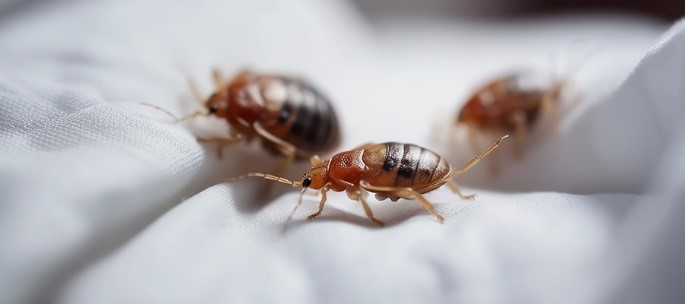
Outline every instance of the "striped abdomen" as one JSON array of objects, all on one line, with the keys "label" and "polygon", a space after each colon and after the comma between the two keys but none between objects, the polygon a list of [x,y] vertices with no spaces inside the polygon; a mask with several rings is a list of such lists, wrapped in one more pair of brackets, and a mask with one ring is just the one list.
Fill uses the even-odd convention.
[{"label": "striped abdomen", "polygon": [[336,146],[339,140],[339,128],[337,118],[329,100],[311,85],[301,80],[287,77],[272,77],[262,82],[262,95],[266,103],[266,113],[260,120],[266,130],[302,151],[311,152],[321,152],[330,150]]},{"label": "striped abdomen", "polygon": [[382,187],[411,187],[418,192],[423,193],[433,190],[445,183],[445,178],[450,172],[450,166],[444,159],[434,152],[416,145],[391,142],[388,143],[376,144],[365,147],[362,156],[362,160],[368,168],[361,178],[373,186]]}]

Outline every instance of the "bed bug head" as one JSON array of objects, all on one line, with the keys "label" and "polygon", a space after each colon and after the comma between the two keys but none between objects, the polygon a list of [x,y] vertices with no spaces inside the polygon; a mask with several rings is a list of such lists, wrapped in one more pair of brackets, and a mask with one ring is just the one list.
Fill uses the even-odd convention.
[{"label": "bed bug head", "polygon": [[225,117],[228,111],[229,99],[228,92],[225,90],[219,90],[211,95],[204,103],[204,106],[207,112],[205,113],[209,116],[213,115],[219,117]]},{"label": "bed bug head", "polygon": [[481,98],[478,93],[470,98],[466,104],[461,108],[457,117],[456,123],[461,124],[477,124],[482,118],[485,114],[485,110],[481,101]]},{"label": "bed bug head", "polygon": [[317,156],[312,156],[311,161],[312,167],[302,176],[301,183],[303,187],[308,187],[314,189],[320,189],[328,183],[328,168],[329,160],[324,161],[320,160]]},{"label": "bed bug head", "polygon": [[457,123],[474,124],[481,124],[493,110],[496,112],[498,105],[502,103],[501,97],[507,95],[508,90],[509,76],[498,78],[475,91],[475,93],[469,98],[460,111],[457,118]]},{"label": "bed bug head", "polygon": [[238,131],[249,132],[254,132],[253,124],[259,120],[266,111],[267,102],[264,89],[265,83],[268,82],[268,77],[254,73],[249,70],[243,70],[227,83],[217,83],[217,91],[204,102],[204,106],[207,110],[208,114],[228,119],[232,126],[236,127]]}]

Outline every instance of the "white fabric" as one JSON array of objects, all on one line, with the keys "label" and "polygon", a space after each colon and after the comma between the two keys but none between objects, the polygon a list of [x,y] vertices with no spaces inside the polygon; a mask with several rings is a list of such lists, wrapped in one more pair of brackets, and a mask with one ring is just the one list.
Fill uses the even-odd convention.
[{"label": "white fabric", "polygon": [[[117,303],[264,303],[479,302],[483,303],[684,302],[681,285],[685,276],[682,245],[685,130],[680,119],[685,112],[685,23],[680,22],[659,39],[668,26],[633,18],[593,17],[501,23],[479,23],[471,21],[384,20],[368,24],[345,2],[297,1],[254,1],[242,3],[170,1],[86,1],[5,5],[0,27],[0,142],[0,302]],[[141,102],[155,103],[179,114],[195,110],[184,77],[194,75],[205,92],[211,90],[208,74],[214,65],[229,73],[247,65],[261,71],[299,73],[316,83],[334,101],[343,125],[344,139],[341,150],[372,141],[403,141],[433,147],[457,164],[471,156],[470,149],[445,146],[447,124],[470,91],[491,76],[521,67],[549,69],[548,55],[564,51],[580,38],[600,47],[573,78],[585,98],[564,122],[559,133],[530,147],[525,159],[515,163],[502,152],[500,178],[492,179],[482,164],[458,179],[479,195],[475,201],[460,201],[444,188],[427,195],[448,220],[441,226],[414,201],[371,203],[372,210],[388,225],[379,229],[367,221],[360,206],[340,194],[332,194],[321,218],[310,223],[304,217],[315,209],[317,198],[308,195],[291,228],[283,235],[280,230],[298,195],[286,186],[274,184],[272,199],[258,199],[259,181],[225,183],[225,179],[250,171],[271,171],[280,160],[252,145],[227,149],[223,160],[217,160],[213,149],[203,150],[192,134],[226,133],[221,121],[203,120],[176,126],[163,113],[137,105]],[[297,178],[307,166],[301,163],[288,172],[288,177]]]}]

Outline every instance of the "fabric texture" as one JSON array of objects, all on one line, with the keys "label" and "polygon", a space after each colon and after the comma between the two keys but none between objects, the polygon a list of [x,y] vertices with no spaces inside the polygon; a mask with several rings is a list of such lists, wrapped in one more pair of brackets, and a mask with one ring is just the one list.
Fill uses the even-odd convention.
[{"label": "fabric texture", "polygon": [[[483,23],[457,20],[365,20],[346,2],[260,0],[241,3],[165,1],[37,1],[4,5],[0,25],[0,213],[0,303],[379,303],[453,302],[482,303],[606,303],[683,302],[685,249],[680,240],[683,227],[685,129],[681,121],[685,110],[685,22],[669,26],[635,18],[605,16]],[[288,186],[274,184],[268,197],[261,196],[263,180],[226,181],[249,171],[270,172],[281,161],[255,144],[232,147],[218,160],[213,148],[198,144],[194,136],[228,134],[224,121],[203,118],[177,125],[163,113],[139,103],[153,103],[179,115],[197,110],[185,80],[191,76],[207,96],[212,90],[209,72],[216,66],[228,76],[243,67],[299,75],[309,79],[332,99],[343,128],[341,151],[368,142],[400,141],[431,147],[458,166],[473,155],[461,140],[450,143],[449,125],[466,95],[491,77],[523,67],[539,71],[567,72],[581,64],[571,79],[583,100],[562,122],[559,132],[532,144],[521,161],[511,158],[504,143],[497,177],[490,176],[486,161],[457,179],[465,192],[479,194],[474,201],[462,201],[445,188],[426,195],[448,220],[440,225],[416,201],[370,202],[376,216],[387,223],[382,229],[367,221],[361,206],[340,193],[329,194],[329,202],[320,219],[308,222],[305,216],[315,210],[318,197],[308,194],[286,233],[281,230],[299,194]],[[550,64],[550,54],[570,54],[581,38],[598,49],[579,64],[569,55]],[[285,176],[297,179],[309,164],[298,163]]]}]

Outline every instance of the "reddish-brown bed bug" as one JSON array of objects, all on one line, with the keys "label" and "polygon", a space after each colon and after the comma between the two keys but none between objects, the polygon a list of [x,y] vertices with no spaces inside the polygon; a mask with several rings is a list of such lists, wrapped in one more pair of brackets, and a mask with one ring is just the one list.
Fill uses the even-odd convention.
[{"label": "reddish-brown bed bug", "polygon": [[293,77],[255,73],[246,69],[236,75],[230,82],[225,82],[217,70],[213,70],[213,78],[216,90],[209,98],[203,99],[192,81],[190,81],[191,90],[196,100],[202,103],[205,108],[180,119],[163,109],[153,106],[168,113],[177,121],[199,116],[215,116],[226,120],[230,126],[230,136],[226,138],[198,138],[199,142],[217,145],[217,154],[221,157],[223,148],[257,137],[261,139],[264,147],[268,150],[287,157],[276,170],[275,174],[279,174],[296,158],[305,159],[317,154],[329,152],[337,146],[340,141],[340,129],[334,108],[329,100],[312,85],[300,79]]},{"label": "reddish-brown bed bug", "polygon": [[[535,141],[548,133],[556,134],[560,121],[580,102],[582,95],[571,82],[575,74],[587,63],[589,58],[599,50],[591,45],[586,50],[576,49],[576,58],[567,64],[567,70],[560,75],[556,74],[553,63],[549,74],[527,70],[511,73],[494,79],[476,90],[467,100],[458,113],[454,126],[467,126],[469,131],[469,140],[474,151],[479,151],[476,134],[490,134],[498,137],[504,134],[513,134],[515,139],[513,150],[515,156],[522,157],[525,146]],[[574,45],[581,46],[582,41],[573,41]],[[563,57],[571,59],[570,52]]]},{"label": "reddish-brown bed bug", "polygon": [[558,109],[561,98],[561,94],[566,82],[562,80],[555,80],[547,82],[529,73],[517,73],[503,77],[497,78],[479,89],[471,96],[460,110],[457,117],[456,124],[468,126],[469,130],[469,139],[474,150],[479,149],[476,139],[476,133],[489,133],[497,135],[514,133],[515,140],[514,151],[516,156],[521,156],[526,140],[531,133],[532,128],[550,129],[555,132],[558,121]]},{"label": "reddish-brown bed bug", "polygon": [[416,145],[391,142],[379,144],[368,144],[334,155],[331,159],[322,161],[316,156],[311,158],[312,168],[304,174],[299,181],[293,181],[277,176],[261,173],[251,173],[232,179],[233,180],[249,177],[259,177],[269,180],[289,184],[295,187],[303,186],[298,203],[295,208],[300,205],[305,189],[317,189],[321,194],[318,210],[307,218],[312,219],[320,215],[327,200],[327,191],[345,192],[350,199],[358,201],[362,206],[367,217],[373,222],[382,226],[383,222],[375,218],[365,198],[368,192],[375,193],[378,200],[416,199],[422,206],[440,222],[444,222],[444,217],[437,212],[432,204],[422,195],[446,184],[451,190],[463,199],[472,199],[475,195],[463,195],[452,179],[465,172],[494,150],[507,135],[498,140],[484,152],[476,156],[457,170],[436,153]]}]

